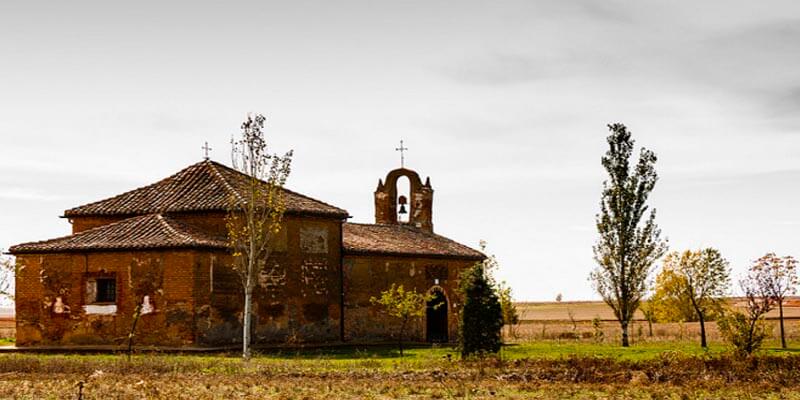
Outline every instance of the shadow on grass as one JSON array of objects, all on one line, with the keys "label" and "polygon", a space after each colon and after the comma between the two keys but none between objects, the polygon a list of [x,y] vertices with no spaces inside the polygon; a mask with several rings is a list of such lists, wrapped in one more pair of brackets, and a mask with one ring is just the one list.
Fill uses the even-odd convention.
[{"label": "shadow on grass", "polygon": [[[272,358],[285,359],[317,359],[321,358],[337,360],[358,359],[389,358],[401,358],[399,350],[398,346],[382,345],[365,345],[357,346],[343,346],[319,348],[295,349],[262,349],[255,351],[255,355]],[[433,357],[447,357],[448,354],[453,354],[454,348],[450,346],[434,345],[404,345],[404,355],[402,358],[411,359],[424,357],[428,358]]]}]

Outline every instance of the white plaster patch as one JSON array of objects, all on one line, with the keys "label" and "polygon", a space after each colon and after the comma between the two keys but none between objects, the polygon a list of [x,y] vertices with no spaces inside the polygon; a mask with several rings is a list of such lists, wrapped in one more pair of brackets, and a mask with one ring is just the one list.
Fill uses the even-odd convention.
[{"label": "white plaster patch", "polygon": [[150,302],[150,298],[148,294],[143,297],[143,302],[140,311],[141,314],[149,314],[153,312],[154,312],[154,308]]},{"label": "white plaster patch", "polygon": [[328,234],[328,230],[324,227],[306,226],[300,228],[300,245],[303,252],[314,254],[324,254],[328,252],[327,240]]},{"label": "white plaster patch", "polygon": [[110,305],[86,305],[83,307],[86,314],[105,315],[114,315],[117,310],[117,306],[114,304]]}]

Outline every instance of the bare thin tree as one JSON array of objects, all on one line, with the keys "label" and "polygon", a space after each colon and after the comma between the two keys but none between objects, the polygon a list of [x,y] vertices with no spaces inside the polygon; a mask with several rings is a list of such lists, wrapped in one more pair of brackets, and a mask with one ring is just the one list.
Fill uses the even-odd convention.
[{"label": "bare thin tree", "polygon": [[755,261],[751,267],[751,272],[760,286],[763,296],[769,299],[773,304],[778,306],[779,312],[780,335],[782,348],[787,348],[786,344],[784,324],[783,305],[787,296],[796,293],[796,288],[798,284],[797,267],[797,261],[791,256],[779,257],[773,253],[769,253]]},{"label": "bare thin tree", "polygon": [[15,264],[11,257],[2,256],[2,249],[0,249],[0,305],[4,301],[13,300],[14,296]]},{"label": "bare thin tree", "polygon": [[720,332],[724,338],[734,346],[738,354],[747,356],[759,349],[767,335],[767,331],[764,321],[764,317],[773,307],[773,302],[764,289],[763,275],[751,269],[745,277],[739,280],[739,284],[746,300],[746,306],[744,312],[736,310],[730,310],[718,320]]},{"label": "bare thin tree", "polygon": [[647,200],[657,181],[657,176],[654,166],[658,157],[652,152],[642,147],[637,164],[631,165],[634,143],[631,134],[623,124],[613,124],[608,126],[611,132],[607,139],[609,149],[601,161],[610,179],[604,182],[601,203],[601,210],[596,219],[596,225],[600,237],[593,249],[598,267],[589,275],[596,290],[611,308],[620,324],[622,332],[622,346],[629,346],[628,327],[647,290],[647,280],[653,265],[667,250],[666,242],[660,238],[660,231],[655,222],[655,210],[648,211]]},{"label": "bare thin tree", "polygon": [[231,198],[227,220],[228,239],[233,256],[233,269],[239,274],[244,291],[243,332],[243,359],[248,360],[251,356],[252,308],[252,298],[260,274],[270,262],[275,239],[282,227],[284,213],[286,208],[282,189],[290,173],[292,150],[281,156],[268,153],[267,143],[263,131],[265,120],[264,115],[258,114],[254,117],[248,116],[241,126],[240,138],[232,140],[232,166],[249,177],[246,187]]}]

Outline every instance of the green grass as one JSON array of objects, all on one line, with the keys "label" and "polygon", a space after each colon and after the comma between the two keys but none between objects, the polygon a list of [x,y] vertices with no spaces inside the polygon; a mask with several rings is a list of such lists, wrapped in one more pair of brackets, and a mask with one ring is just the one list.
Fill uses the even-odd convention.
[{"label": "green grass", "polygon": [[11,346],[15,344],[15,339],[13,338],[0,338],[0,346]]},{"label": "green grass", "polygon": [[[708,349],[703,349],[696,341],[659,341],[635,343],[626,349],[615,343],[597,343],[588,341],[548,340],[506,345],[500,354],[503,359],[511,360],[531,358],[538,359],[554,359],[572,357],[603,357],[633,361],[655,359],[666,353],[676,353],[683,356],[718,355],[727,352],[730,348],[723,343],[711,342]],[[396,347],[381,347],[347,348],[274,352],[268,352],[258,355],[258,359],[271,360],[309,360],[350,361],[367,359],[382,362],[397,362],[400,357]],[[456,349],[449,347],[415,347],[405,350],[403,360],[412,363],[449,359],[457,359],[459,355]],[[780,349],[778,343],[767,342],[762,353],[767,354],[800,354],[800,343],[789,343],[789,349]]]},{"label": "green grass", "polygon": [[[413,347],[405,349],[402,359],[396,347],[382,346],[348,347],[302,350],[277,350],[254,353],[253,364],[280,367],[290,364],[294,367],[318,370],[344,370],[354,368],[365,368],[374,370],[411,369],[422,369],[440,367],[459,359],[457,349],[450,347]],[[660,358],[666,353],[678,356],[722,355],[730,350],[728,346],[712,342],[708,350],[704,350],[697,343],[688,341],[660,341],[636,343],[627,348],[611,343],[597,343],[584,341],[552,340],[506,345],[499,354],[503,360],[535,359],[552,360],[574,357],[599,357],[625,361],[645,361]],[[218,354],[176,354],[168,356],[172,361],[199,364],[207,363],[214,368],[226,369],[228,365],[240,367],[238,352]],[[103,362],[125,358],[120,354],[40,354],[41,359],[73,359],[94,362]],[[790,343],[789,349],[784,350],[777,347],[778,343],[768,343],[762,354],[779,355],[800,354],[800,343]],[[157,353],[134,354],[134,360],[146,361],[164,356]]]}]

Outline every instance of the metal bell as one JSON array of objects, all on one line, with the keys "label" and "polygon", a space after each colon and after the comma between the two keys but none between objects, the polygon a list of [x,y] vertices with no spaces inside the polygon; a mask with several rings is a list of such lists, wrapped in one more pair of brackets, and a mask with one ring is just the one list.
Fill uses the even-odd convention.
[{"label": "metal bell", "polygon": [[406,197],[401,195],[398,199],[398,203],[400,204],[400,209],[398,213],[401,214],[407,214],[407,211],[405,206],[407,203],[407,199]]}]

